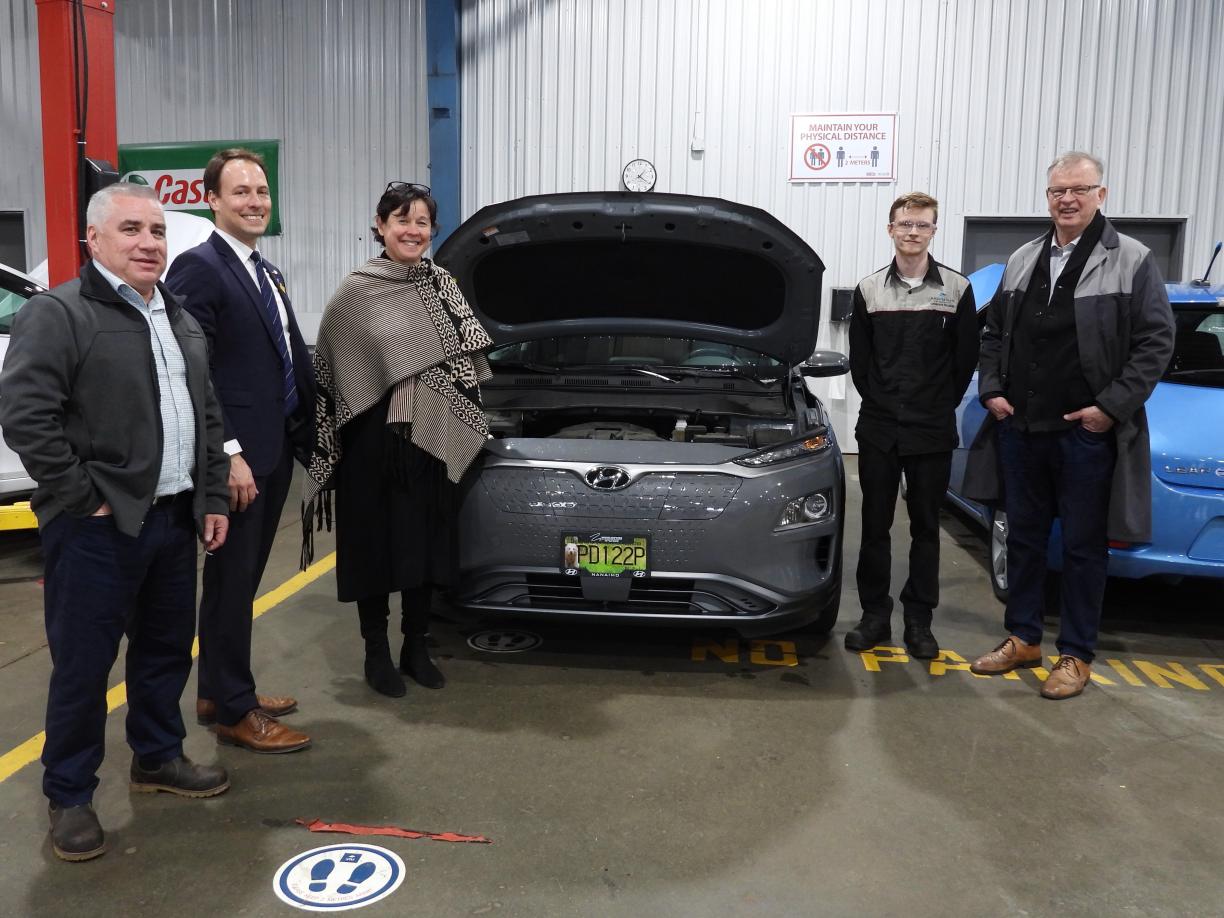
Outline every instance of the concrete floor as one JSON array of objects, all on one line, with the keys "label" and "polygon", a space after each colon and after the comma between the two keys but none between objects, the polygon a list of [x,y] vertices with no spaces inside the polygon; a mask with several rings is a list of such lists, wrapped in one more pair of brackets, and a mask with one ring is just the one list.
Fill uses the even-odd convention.
[{"label": "concrete floor", "polygon": [[[1068,703],[1043,701],[1033,672],[1012,679],[975,677],[957,666],[1000,640],[1002,611],[988,589],[984,539],[952,513],[944,519],[943,596],[935,633],[955,656],[927,665],[886,650],[866,657],[845,653],[840,639],[857,618],[857,595],[848,584],[841,619],[830,640],[739,641],[728,635],[653,630],[533,628],[545,642],[526,654],[494,654],[470,649],[462,624],[440,621],[435,630],[448,687],[437,693],[411,686],[405,699],[377,697],[364,685],[354,609],[336,604],[330,572],[270,609],[255,622],[256,669],[262,689],[297,694],[302,708],[288,720],[316,738],[313,749],[289,756],[260,756],[222,746],[189,716],[188,755],[227,765],[233,785],[229,793],[206,802],[128,793],[122,708],[112,714],[96,805],[111,847],[105,857],[83,864],[62,864],[50,852],[37,762],[0,781],[0,916],[265,916],[296,914],[272,893],[276,868],[303,851],[348,840],[375,844],[398,852],[406,867],[402,886],[360,914],[454,916],[1224,915],[1224,819],[1217,787],[1224,765],[1224,593],[1220,584],[1111,584],[1098,671],[1109,680]],[[49,664],[41,626],[37,541],[31,536],[5,535],[0,547],[0,756],[40,732]],[[492,845],[312,834],[293,822],[297,818],[487,835]],[[296,574],[297,527],[289,513],[264,585],[269,590]],[[857,549],[857,483],[850,483],[848,573]]]}]

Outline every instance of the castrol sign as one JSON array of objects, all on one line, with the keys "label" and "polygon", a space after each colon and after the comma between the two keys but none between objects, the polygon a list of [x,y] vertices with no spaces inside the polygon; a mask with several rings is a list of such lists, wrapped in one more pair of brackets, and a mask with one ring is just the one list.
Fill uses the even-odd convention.
[{"label": "castrol sign", "polygon": [[203,185],[204,169],[210,158],[219,150],[236,147],[248,148],[261,156],[265,164],[273,204],[268,230],[269,235],[281,234],[278,191],[279,169],[279,140],[212,140],[168,143],[120,144],[118,170],[122,180],[153,188],[165,209],[193,214],[211,219],[212,213],[208,205]]},{"label": "castrol sign", "polygon": [[133,171],[121,175],[121,181],[153,187],[165,209],[195,211],[208,208],[203,188],[203,168],[194,170],[155,170]]}]

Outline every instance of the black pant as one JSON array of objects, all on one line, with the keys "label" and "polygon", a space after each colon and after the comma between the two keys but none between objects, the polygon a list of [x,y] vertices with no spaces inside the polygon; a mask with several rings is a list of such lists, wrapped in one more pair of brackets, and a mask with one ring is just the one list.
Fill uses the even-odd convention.
[{"label": "black pant", "polygon": [[293,462],[291,445],[286,437],[281,459],[269,475],[255,478],[258,495],[245,511],[231,511],[226,544],[206,558],[199,618],[200,660],[198,679],[198,698],[215,701],[219,723],[232,726],[258,705],[255,680],[251,668],[251,651],[253,604],[273,544],[292,477]]},{"label": "black pant", "polygon": [[895,447],[886,451],[860,441],[859,476],[862,493],[862,536],[857,574],[857,585],[865,617],[880,619],[890,616],[893,606],[890,594],[891,568],[891,531],[901,475],[904,470],[907,485],[906,502],[910,523],[909,576],[900,596],[907,622],[930,624],[933,610],[939,602],[939,511],[949,482],[951,452],[900,455]]},{"label": "black pant", "polygon": [[90,802],[98,782],[96,772],[104,757],[107,683],[125,629],[129,639],[126,660],[128,714],[126,720],[127,744],[146,762],[159,763],[181,756],[184,731],[179,702],[190,673],[196,584],[196,537],[189,495],[174,503],[151,509],[137,538],[119,533],[111,515],[80,519],[61,514],[41,529],[45,566],[45,621],[52,666],[47,708],[43,790],[51,801],[65,808]]},{"label": "black pant", "polygon": [[1017,430],[1010,421],[1003,421],[998,431],[1008,519],[1008,601],[1005,616],[1005,628],[1028,644],[1040,643],[1042,637],[1049,538],[1054,517],[1060,518],[1063,544],[1063,573],[1061,587],[1061,629],[1056,645],[1059,651],[1091,663],[1095,654],[1108,562],[1107,523],[1113,472],[1116,460],[1116,442],[1114,432],[1093,433],[1078,427],[1056,432],[1034,433]]}]

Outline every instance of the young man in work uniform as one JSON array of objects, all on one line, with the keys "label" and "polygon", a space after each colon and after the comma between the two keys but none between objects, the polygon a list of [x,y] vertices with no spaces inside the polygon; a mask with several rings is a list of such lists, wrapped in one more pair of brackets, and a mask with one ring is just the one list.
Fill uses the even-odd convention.
[{"label": "young man in work uniform", "polygon": [[850,333],[850,372],[862,400],[856,432],[859,448],[859,476],[862,493],[862,537],[856,577],[863,617],[844,639],[847,650],[863,651],[891,640],[891,530],[901,475],[905,474],[911,538],[908,578],[900,594],[904,617],[904,641],[913,657],[934,659],[940,650],[930,627],[939,596],[939,508],[949,480],[952,453],[958,442],[954,413],[968,385],[977,362],[979,341],[974,298],[968,279],[931,258],[927,252],[937,227],[938,201],[916,191],[893,201],[887,230],[896,251],[891,263],[857,284]]}]

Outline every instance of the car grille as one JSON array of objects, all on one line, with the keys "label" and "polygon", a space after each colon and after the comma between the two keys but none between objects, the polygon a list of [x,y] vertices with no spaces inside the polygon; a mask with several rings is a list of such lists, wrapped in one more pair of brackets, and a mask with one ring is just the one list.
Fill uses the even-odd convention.
[{"label": "car grille", "polygon": [[627,488],[615,491],[601,491],[591,488],[577,473],[564,469],[496,468],[484,470],[479,481],[495,504],[502,512],[540,516],[630,520],[700,520],[717,518],[739,490],[741,480],[733,476],[714,473],[681,473],[659,472],[643,475]]},{"label": "car grille", "polygon": [[633,581],[626,601],[609,601],[585,598],[579,579],[559,574],[527,574],[516,596],[505,603],[525,610],[586,612],[619,612],[640,615],[729,615],[760,616],[774,611],[776,606],[748,593],[725,584],[708,584],[694,579],[648,577]]}]

